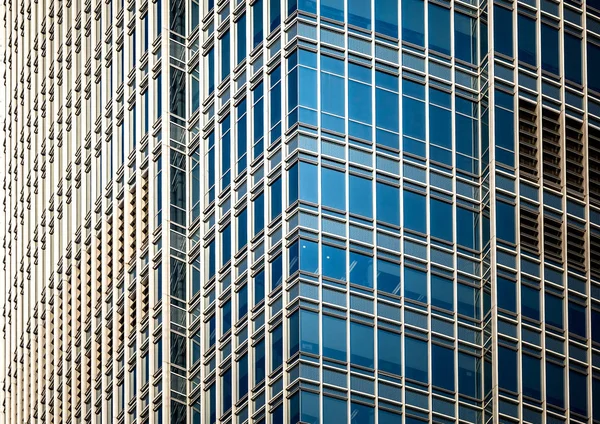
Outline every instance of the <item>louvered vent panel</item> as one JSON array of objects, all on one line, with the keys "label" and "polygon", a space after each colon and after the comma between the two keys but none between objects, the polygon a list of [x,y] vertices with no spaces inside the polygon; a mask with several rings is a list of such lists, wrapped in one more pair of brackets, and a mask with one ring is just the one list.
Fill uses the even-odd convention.
[{"label": "louvered vent panel", "polygon": [[563,223],[547,216],[544,219],[544,253],[546,258],[553,260],[559,263],[563,263],[562,254],[562,224]]},{"label": "louvered vent panel", "polygon": [[539,178],[538,153],[537,118],[535,107],[536,105],[519,98],[519,154],[520,176],[537,183]]},{"label": "louvered vent panel", "polygon": [[584,194],[584,169],[583,138],[582,123],[567,116],[565,129],[566,151],[566,184],[568,194],[583,200]]},{"label": "louvered vent panel", "polygon": [[562,185],[561,172],[561,149],[559,113],[545,109],[543,111],[542,127],[543,149],[543,168],[544,186],[555,188],[560,190]]}]

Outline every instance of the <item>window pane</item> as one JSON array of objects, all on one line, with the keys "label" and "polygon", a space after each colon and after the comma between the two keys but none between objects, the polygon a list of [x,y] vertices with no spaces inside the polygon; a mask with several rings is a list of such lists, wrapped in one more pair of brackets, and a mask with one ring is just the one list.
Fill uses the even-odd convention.
[{"label": "window pane", "polygon": [[347,361],[346,348],[346,320],[332,317],[327,315],[323,315],[323,356],[341,361]]},{"label": "window pane", "polygon": [[533,66],[537,66],[537,59],[536,52],[537,40],[535,24],[536,24],[535,20],[520,14],[518,16],[518,48],[519,60]]},{"label": "window pane", "polygon": [[362,0],[348,0],[348,23],[365,29],[371,29],[371,2]]},{"label": "window pane", "polygon": [[372,180],[354,175],[349,175],[349,208],[351,213],[370,218],[373,216],[372,211],[373,207],[372,194]]},{"label": "window pane", "polygon": [[541,29],[541,39],[542,61],[542,69],[557,75],[560,73],[559,66],[560,66],[559,59],[559,30],[546,24],[542,24]]},{"label": "window pane", "polygon": [[416,380],[428,384],[428,356],[427,342],[409,337],[405,337],[405,364],[406,378]]},{"label": "window pane", "polygon": [[377,261],[377,289],[381,291],[397,295],[400,295],[401,286],[400,277],[400,265],[395,263],[379,259]]},{"label": "window pane", "polygon": [[522,378],[523,384],[523,395],[539,400],[541,400],[541,359],[525,354],[522,357],[522,366],[523,374]]},{"label": "window pane", "polygon": [[398,226],[400,225],[399,198],[400,197],[399,188],[383,183],[377,182],[376,186],[377,192],[377,220],[386,223]]},{"label": "window pane", "polygon": [[357,322],[351,322],[350,326],[351,348],[351,363],[357,365],[372,368],[374,367],[374,358],[373,354],[374,338],[374,334],[373,327],[356,323]]},{"label": "window pane", "polygon": [[375,0],[375,31],[391,37],[398,38],[398,6],[400,2],[385,0]]},{"label": "window pane", "polygon": [[431,278],[431,302],[432,306],[436,306],[450,311],[454,311],[453,298],[454,300],[453,291],[453,281],[439,276],[432,273]]},{"label": "window pane", "polygon": [[346,190],[345,187],[345,173],[328,168],[322,167],[322,202],[323,206],[331,207],[342,211],[346,210],[345,197]]},{"label": "window pane", "polygon": [[421,0],[404,0],[401,2],[402,8],[402,37],[403,41],[415,44],[424,47],[424,2]]},{"label": "window pane", "polygon": [[350,282],[364,287],[373,288],[373,257],[368,255],[364,255],[356,252],[350,251]]},{"label": "window pane", "polygon": [[379,329],[378,332],[378,370],[401,376],[401,355],[402,351],[401,346],[401,335],[399,334]]},{"label": "window pane", "polygon": [[346,281],[346,250],[327,245],[323,245],[322,263],[323,269],[323,276],[335,279],[342,281]]},{"label": "window pane", "polygon": [[445,8],[429,2],[428,18],[429,28],[429,49],[448,55],[450,55],[450,11]]},{"label": "window pane", "polygon": [[404,227],[424,234],[426,233],[426,200],[425,196],[409,191],[404,190],[403,195],[404,226]]},{"label": "window pane", "polygon": [[510,57],[513,57],[513,34],[512,11],[495,5],[494,8],[494,41],[495,51]]},{"label": "window pane", "polygon": [[404,295],[406,298],[416,300],[420,302],[427,303],[427,273],[410,267],[404,267]]},{"label": "window pane", "polygon": [[449,390],[454,390],[454,350],[436,344],[432,344],[432,384],[439,387]]}]

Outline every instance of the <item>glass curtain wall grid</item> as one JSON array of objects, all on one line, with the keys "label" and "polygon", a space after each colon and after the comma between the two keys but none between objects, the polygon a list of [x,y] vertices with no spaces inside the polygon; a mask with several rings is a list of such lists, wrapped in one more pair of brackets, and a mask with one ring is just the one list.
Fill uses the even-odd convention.
[{"label": "glass curtain wall grid", "polygon": [[600,47],[600,2],[537,0],[510,1],[414,0],[36,0],[5,2],[5,73],[3,271],[2,416],[6,422],[149,423],[350,423],[354,424],[492,422],[600,423]]}]

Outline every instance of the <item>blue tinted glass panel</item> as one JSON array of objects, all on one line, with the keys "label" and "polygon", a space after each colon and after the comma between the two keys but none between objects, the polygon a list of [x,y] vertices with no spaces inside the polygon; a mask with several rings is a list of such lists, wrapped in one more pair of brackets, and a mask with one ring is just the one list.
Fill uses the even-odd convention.
[{"label": "blue tinted glass panel", "polygon": [[429,3],[428,17],[429,31],[429,49],[448,55],[450,55],[450,43],[451,39],[450,34],[450,10],[432,3]]},{"label": "blue tinted glass panel", "polygon": [[354,175],[349,175],[349,208],[351,213],[370,218],[373,216],[372,211],[373,206],[372,203],[372,180]]},{"label": "blue tinted glass panel", "polygon": [[494,43],[495,51],[510,57],[513,57],[513,32],[512,11],[496,5],[494,7]]},{"label": "blue tinted glass panel", "polygon": [[569,406],[571,411],[586,417],[588,416],[587,396],[582,394],[588,393],[587,376],[573,370],[569,370]]},{"label": "blue tinted glass panel", "polygon": [[346,320],[332,317],[327,315],[323,315],[323,356],[341,361],[347,361],[346,348]]},{"label": "blue tinted glass panel", "polygon": [[344,0],[321,0],[320,6],[321,14],[324,17],[343,22],[344,20]]},{"label": "blue tinted glass panel", "polygon": [[385,0],[375,0],[375,31],[377,32],[391,37],[398,38],[398,7],[400,2]]},{"label": "blue tinted glass panel", "polygon": [[409,337],[405,337],[405,368],[406,378],[418,381],[427,384],[428,382],[428,356],[427,342]]},{"label": "blue tinted glass panel", "polygon": [[415,300],[420,302],[427,303],[427,275],[425,272],[409,267],[404,267],[404,296],[409,299]]},{"label": "blue tinted glass panel", "polygon": [[322,265],[323,267],[323,276],[343,281],[346,281],[346,250],[327,245],[323,245]]},{"label": "blue tinted glass panel", "polygon": [[377,286],[378,290],[396,295],[400,295],[401,286],[400,273],[400,265],[398,264],[380,259],[377,259]]},{"label": "blue tinted glass panel", "polygon": [[401,343],[401,336],[400,334],[378,329],[378,370],[401,376],[401,358],[402,354]]},{"label": "blue tinted glass panel", "polygon": [[350,322],[350,343],[351,363],[357,365],[372,368],[374,367],[374,355],[373,351],[374,343],[374,332],[373,327],[356,323],[357,322]]},{"label": "blue tinted glass panel", "polygon": [[348,23],[365,29],[372,29],[371,6],[371,2],[362,0],[348,0]]},{"label": "blue tinted glass panel", "polygon": [[323,396],[323,423],[347,422],[347,404],[346,400],[344,400],[327,396]]},{"label": "blue tinted glass panel", "polygon": [[542,61],[542,69],[557,75],[559,75],[560,71],[559,66],[560,66],[559,55],[559,30],[546,24],[542,24],[541,29],[541,39]]},{"label": "blue tinted glass panel", "polygon": [[405,190],[403,194],[404,227],[408,229],[423,233],[427,233],[426,224],[426,199],[423,195]]},{"label": "blue tinted glass panel", "polygon": [[454,311],[453,298],[453,281],[437,275],[431,274],[431,305],[450,311]]},{"label": "blue tinted glass panel", "polygon": [[564,62],[565,68],[565,77],[570,80],[580,85],[582,81],[582,41],[580,38],[565,32],[564,35],[564,46],[565,58]]},{"label": "blue tinted glass panel", "polygon": [[536,51],[537,41],[535,20],[520,14],[518,16],[518,57],[519,61],[524,62],[532,66],[537,66],[537,55]]},{"label": "blue tinted glass panel", "polygon": [[404,0],[401,2],[402,10],[402,37],[403,41],[418,45],[424,47],[424,2],[421,0]]},{"label": "blue tinted glass panel", "polygon": [[435,199],[431,199],[430,210],[431,219],[430,224],[431,236],[436,237],[451,242],[453,241],[453,222],[452,205],[448,203]]},{"label": "blue tinted glass panel", "polygon": [[518,369],[517,352],[511,349],[501,346],[498,349],[498,368],[503,371],[499,375],[499,387],[503,389],[518,393],[518,388],[517,373]]},{"label": "blue tinted glass panel", "polygon": [[539,400],[541,400],[541,361],[539,358],[524,354],[522,357],[522,367],[523,395]]},{"label": "blue tinted glass panel", "polygon": [[453,391],[454,389],[454,350],[436,344],[432,344],[432,385]]},{"label": "blue tinted glass panel", "polygon": [[455,54],[456,58],[473,64],[477,64],[477,29],[476,20],[466,15],[455,12],[454,17],[455,17],[454,28]]},{"label": "blue tinted glass panel", "polygon": [[399,200],[400,196],[399,192],[399,188],[383,183],[377,182],[376,189],[377,187],[377,220],[386,223],[398,226],[400,225],[400,221]]},{"label": "blue tinted glass panel", "polygon": [[373,288],[373,256],[365,255],[352,251],[350,253],[350,283],[370,288]]},{"label": "blue tinted glass panel", "polygon": [[342,171],[338,171],[333,169],[322,167],[322,205],[344,211],[346,208],[345,192],[346,194],[345,183],[345,173]]}]

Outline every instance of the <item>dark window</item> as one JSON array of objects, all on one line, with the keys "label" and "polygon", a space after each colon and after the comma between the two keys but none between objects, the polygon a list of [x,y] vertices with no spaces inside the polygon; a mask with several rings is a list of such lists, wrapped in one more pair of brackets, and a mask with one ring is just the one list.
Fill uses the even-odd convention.
[{"label": "dark window", "polygon": [[519,61],[523,62],[535,67],[537,64],[536,48],[537,44],[536,27],[536,21],[523,15],[518,15],[518,57]]},{"label": "dark window", "polygon": [[378,329],[378,370],[401,376],[401,364],[402,350],[401,335],[393,332]]},{"label": "dark window", "polygon": [[432,385],[453,391],[454,391],[454,350],[436,344],[432,344]]},{"label": "dark window", "polygon": [[428,355],[427,342],[409,337],[405,337],[405,366],[406,378],[416,380],[426,384],[428,383]]},{"label": "dark window", "polygon": [[496,5],[494,7],[494,43],[495,51],[510,57],[513,57],[513,32],[512,11]]}]

